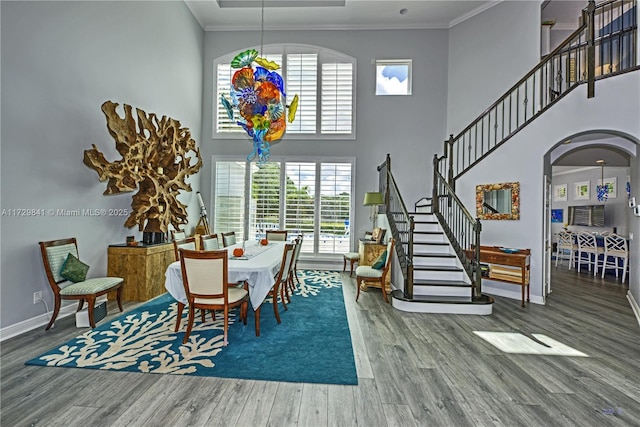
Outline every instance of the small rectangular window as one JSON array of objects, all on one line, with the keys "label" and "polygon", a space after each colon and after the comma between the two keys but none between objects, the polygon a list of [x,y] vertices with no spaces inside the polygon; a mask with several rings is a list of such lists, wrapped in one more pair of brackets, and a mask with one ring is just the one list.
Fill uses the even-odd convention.
[{"label": "small rectangular window", "polygon": [[376,95],[412,95],[412,60],[376,60]]}]

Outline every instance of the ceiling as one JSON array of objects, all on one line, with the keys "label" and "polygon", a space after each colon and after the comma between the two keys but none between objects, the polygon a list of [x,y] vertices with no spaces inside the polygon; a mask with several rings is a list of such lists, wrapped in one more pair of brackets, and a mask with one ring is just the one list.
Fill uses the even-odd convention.
[{"label": "ceiling", "polygon": [[[425,0],[410,1],[400,0],[343,0],[337,1],[307,0],[264,0],[264,29],[269,30],[277,30],[383,29],[407,29],[448,28],[501,2],[499,1],[476,1],[454,0],[443,1]],[[186,4],[204,29],[208,31],[241,30],[255,30],[261,27],[261,0],[185,0]],[[344,6],[324,5],[344,2]],[[237,3],[238,7],[227,7]]]},{"label": "ceiling", "polygon": [[[502,0],[478,1],[456,0],[323,0],[264,0],[264,29],[269,30],[304,30],[357,29],[416,29],[449,28],[504,1]],[[207,31],[256,30],[261,27],[262,11],[262,0],[184,0],[187,5],[202,27]],[[555,21],[554,29],[577,29],[580,10],[586,7],[587,0],[547,0],[542,3],[542,21]]]}]

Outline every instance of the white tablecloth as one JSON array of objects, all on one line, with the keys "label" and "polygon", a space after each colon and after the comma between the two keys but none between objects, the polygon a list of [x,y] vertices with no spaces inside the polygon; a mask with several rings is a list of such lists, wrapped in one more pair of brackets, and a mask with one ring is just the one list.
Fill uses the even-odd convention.
[{"label": "white tablecloth", "polygon": [[[242,242],[227,248],[230,253],[228,265],[228,282],[233,283],[247,281],[249,285],[249,295],[254,311],[260,306],[275,283],[275,276],[279,270],[282,258],[285,242],[270,242],[266,248],[258,246],[258,241],[246,241],[245,249],[248,259],[235,259],[231,255],[233,248],[242,247]],[[180,262],[176,261],[169,265],[165,274],[165,288],[177,300],[187,305],[187,301],[183,283]]]}]

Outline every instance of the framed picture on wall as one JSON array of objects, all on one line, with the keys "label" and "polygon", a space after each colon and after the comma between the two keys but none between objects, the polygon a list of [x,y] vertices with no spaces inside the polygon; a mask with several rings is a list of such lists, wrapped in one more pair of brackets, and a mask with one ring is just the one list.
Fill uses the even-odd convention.
[{"label": "framed picture on wall", "polygon": [[568,200],[567,193],[567,184],[564,184],[560,185],[555,185],[554,188],[554,201],[566,201]]},{"label": "framed picture on wall", "polygon": [[607,197],[610,198],[616,198],[617,190],[617,179],[616,177],[612,177],[610,178],[604,178],[604,184],[603,184],[603,180],[599,179],[597,180],[597,184],[598,186],[602,185],[607,185]]},{"label": "framed picture on wall", "polygon": [[590,198],[590,181],[585,181],[581,182],[577,182],[575,183],[575,187],[574,200],[589,200]]}]

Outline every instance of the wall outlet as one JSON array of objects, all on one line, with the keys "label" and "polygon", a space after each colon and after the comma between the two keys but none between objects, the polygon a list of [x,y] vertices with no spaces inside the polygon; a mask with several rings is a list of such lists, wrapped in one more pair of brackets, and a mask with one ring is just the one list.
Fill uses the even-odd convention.
[{"label": "wall outlet", "polygon": [[42,291],[36,291],[38,292],[34,292],[33,297],[33,304],[37,304],[38,302],[42,301]]}]

